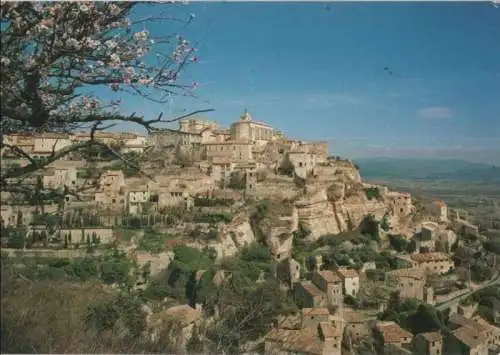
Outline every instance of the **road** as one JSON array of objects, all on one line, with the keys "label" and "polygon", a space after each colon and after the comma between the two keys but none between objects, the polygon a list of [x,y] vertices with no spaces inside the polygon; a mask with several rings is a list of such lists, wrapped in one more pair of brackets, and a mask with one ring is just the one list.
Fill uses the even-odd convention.
[{"label": "road", "polygon": [[494,285],[500,283],[500,273],[497,273],[489,282],[485,283],[474,289],[473,289],[466,293],[436,305],[436,309],[440,311],[449,308],[454,305],[459,303],[463,300],[472,295],[476,292],[486,287]]}]

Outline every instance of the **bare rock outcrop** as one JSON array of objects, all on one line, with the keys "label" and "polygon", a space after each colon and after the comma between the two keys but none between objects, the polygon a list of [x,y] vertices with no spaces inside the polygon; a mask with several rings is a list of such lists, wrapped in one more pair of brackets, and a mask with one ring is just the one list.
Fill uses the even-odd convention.
[{"label": "bare rock outcrop", "polygon": [[231,223],[223,227],[221,231],[217,242],[209,245],[211,247],[217,252],[217,259],[233,256],[245,247],[250,245],[256,241],[254,233],[250,224],[249,217],[246,213],[240,213],[234,217]]}]

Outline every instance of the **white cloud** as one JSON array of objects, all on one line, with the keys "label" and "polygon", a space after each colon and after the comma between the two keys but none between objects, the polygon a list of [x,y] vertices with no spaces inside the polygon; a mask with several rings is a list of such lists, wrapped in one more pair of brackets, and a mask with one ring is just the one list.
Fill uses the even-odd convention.
[{"label": "white cloud", "polygon": [[450,118],[454,115],[453,114],[452,110],[448,107],[441,107],[435,106],[437,107],[428,107],[422,108],[417,111],[418,116],[423,119],[443,119]]}]

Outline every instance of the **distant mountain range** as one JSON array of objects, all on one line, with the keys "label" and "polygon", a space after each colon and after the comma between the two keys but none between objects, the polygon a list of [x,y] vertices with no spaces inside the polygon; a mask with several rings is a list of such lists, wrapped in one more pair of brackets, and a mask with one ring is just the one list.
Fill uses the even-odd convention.
[{"label": "distant mountain range", "polygon": [[403,158],[358,158],[353,161],[360,167],[362,177],[371,180],[382,180],[397,179],[420,180],[424,181],[441,180],[471,182],[477,182],[500,183],[500,167],[481,163],[476,163],[455,159],[433,159]]}]

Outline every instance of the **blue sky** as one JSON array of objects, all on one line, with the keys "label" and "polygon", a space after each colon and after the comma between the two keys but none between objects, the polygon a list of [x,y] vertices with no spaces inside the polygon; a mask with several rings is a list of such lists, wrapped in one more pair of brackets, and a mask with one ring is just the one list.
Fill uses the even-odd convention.
[{"label": "blue sky", "polygon": [[[382,3],[232,2],[195,2],[174,8],[175,15],[184,16],[194,12],[196,19],[181,33],[197,44],[201,62],[190,67],[183,76],[200,84],[196,99],[176,98],[170,107],[126,97],[125,110],[138,112],[152,118],[162,111],[169,115],[183,109],[214,108],[214,112],[205,116],[227,125],[239,118],[246,107],[255,119],[267,122],[293,138],[329,140],[331,154],[352,157],[378,156],[419,157],[449,157],[500,164],[500,10],[489,3]],[[148,30],[154,33],[163,33],[171,29],[158,25],[147,25]],[[142,5],[137,10],[140,15],[151,14],[154,7]],[[138,130],[128,126],[121,129]]]}]

